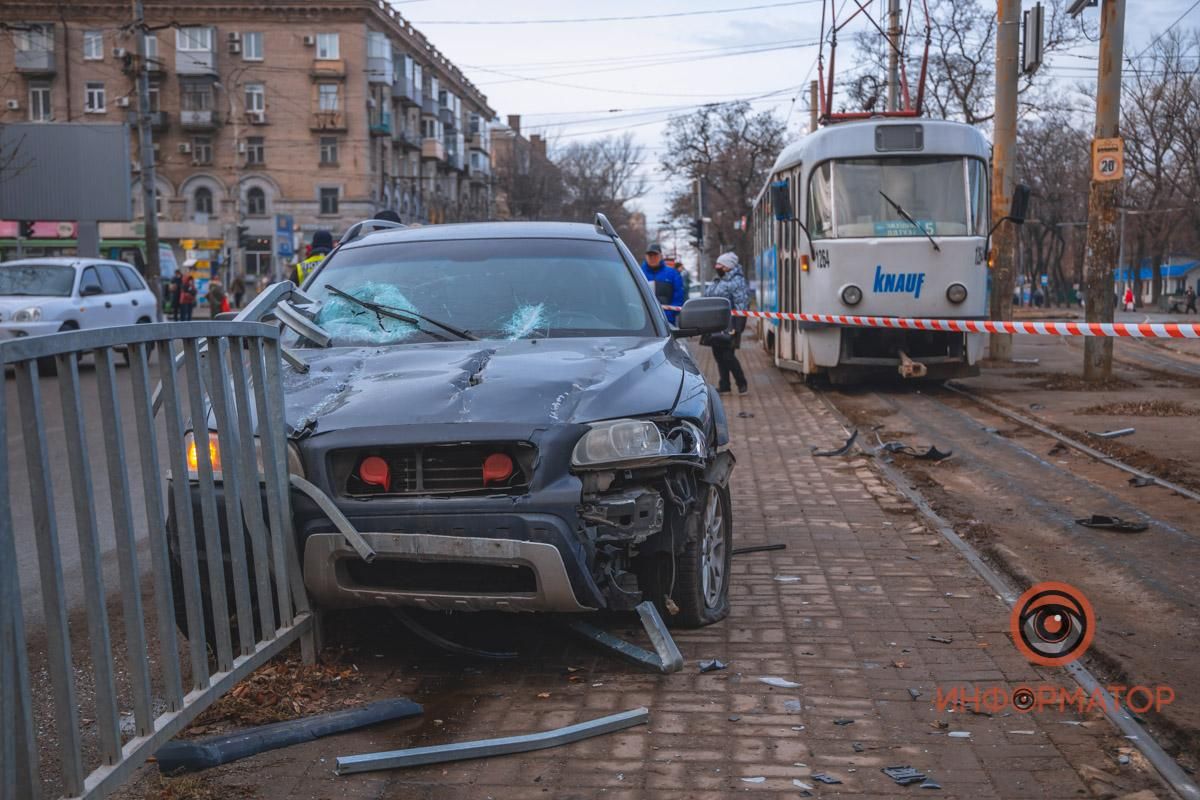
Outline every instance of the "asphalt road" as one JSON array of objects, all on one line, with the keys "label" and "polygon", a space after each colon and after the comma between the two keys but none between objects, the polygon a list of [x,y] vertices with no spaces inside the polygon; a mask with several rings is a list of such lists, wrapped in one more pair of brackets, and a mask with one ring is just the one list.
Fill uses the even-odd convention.
[{"label": "asphalt road", "polygon": [[[106,595],[119,589],[120,579],[115,550],[114,527],[98,394],[98,381],[90,356],[78,365],[87,432],[86,453],[74,452],[66,444],[58,378],[40,378],[40,389],[55,506],[59,545],[69,612],[77,609],[84,603],[78,537],[69,467],[73,460],[84,459],[90,468]],[[6,449],[23,608],[27,625],[36,630],[43,617],[38,561],[29,488],[30,483],[16,381],[10,369],[5,380],[7,423]],[[117,380],[120,401],[126,465],[131,493],[139,573],[145,575],[150,565],[139,456],[132,420],[132,397],[129,369],[117,366]],[[166,451],[160,434],[159,445],[160,464],[165,468]]]}]

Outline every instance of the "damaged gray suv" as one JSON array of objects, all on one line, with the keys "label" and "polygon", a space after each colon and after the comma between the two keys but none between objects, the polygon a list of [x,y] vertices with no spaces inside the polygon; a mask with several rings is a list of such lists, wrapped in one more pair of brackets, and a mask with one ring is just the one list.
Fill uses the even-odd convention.
[{"label": "damaged gray suv", "polygon": [[[729,327],[730,308],[724,299],[691,299],[680,312],[677,329],[669,326],[634,258],[602,216],[595,224],[509,222],[448,225],[375,231],[341,244],[306,281],[288,313],[305,317],[285,338],[292,366],[283,368],[291,469],[325,495],[376,555],[369,563],[308,493],[293,492],[292,509],[305,583],[314,602],[323,607],[406,606],[426,609],[567,612],[628,609],[652,599],[666,620],[689,627],[714,623],[728,614],[732,523],[729,480],[734,463],[722,404],[680,339]],[[193,490],[193,515],[200,517],[199,495]]]}]

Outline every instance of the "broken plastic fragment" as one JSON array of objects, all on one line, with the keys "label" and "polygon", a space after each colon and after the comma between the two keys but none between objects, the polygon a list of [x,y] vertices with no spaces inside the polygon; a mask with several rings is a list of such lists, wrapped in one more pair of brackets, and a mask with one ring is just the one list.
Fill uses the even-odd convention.
[{"label": "broken plastic fragment", "polygon": [[700,661],[698,665],[700,673],[705,673],[714,671],[727,669],[727,664],[717,659]]},{"label": "broken plastic fragment", "polygon": [[948,734],[949,737],[954,738],[970,738],[972,734],[968,731],[950,731]]},{"label": "broken plastic fragment", "polygon": [[743,782],[755,784],[760,784],[765,782],[766,778],[762,776],[757,776],[755,777],[743,778],[741,779]]},{"label": "broken plastic fragment", "polygon": [[799,688],[801,684],[777,677],[771,676],[761,676],[757,679],[763,683],[778,688]]},{"label": "broken plastic fragment", "polygon": [[825,773],[815,773],[811,775],[811,779],[827,784],[842,784],[841,780]]}]

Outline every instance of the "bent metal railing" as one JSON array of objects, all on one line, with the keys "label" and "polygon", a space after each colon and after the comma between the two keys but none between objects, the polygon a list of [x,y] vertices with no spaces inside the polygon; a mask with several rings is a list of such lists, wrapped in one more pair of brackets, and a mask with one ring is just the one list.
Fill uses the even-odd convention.
[{"label": "bent metal railing", "polygon": [[[34,798],[50,792],[71,797],[101,797],[120,785],[158,748],[243,677],[299,639],[305,661],[314,659],[314,624],[303,587],[291,524],[278,327],[261,323],[216,321],[143,325],[0,341],[0,365],[5,367],[5,388],[0,394],[0,441],[11,446],[7,406],[14,389],[28,484],[0,457],[0,800]],[[36,574],[24,575],[26,585],[40,588],[43,631],[27,625],[17,555],[18,534],[36,546]],[[102,543],[111,542],[117,564],[124,651],[115,652],[109,624]],[[78,576],[65,572],[60,541],[71,527],[78,541]],[[89,721],[81,714],[77,667],[81,661],[92,665],[86,695],[95,705]],[[14,490],[28,491],[30,532],[14,529]],[[187,657],[181,657],[175,625],[178,594],[182,593],[187,627]],[[79,362],[87,354],[94,362],[95,397],[85,397]],[[86,646],[73,647],[69,618],[86,614]],[[220,475],[214,475],[204,420],[217,430]],[[198,421],[194,465],[189,463],[184,442],[192,421]],[[152,582],[154,623],[148,625],[141,589]],[[69,607],[66,579],[81,585],[81,609]],[[88,440],[102,427],[103,457],[93,459]],[[166,505],[177,508],[175,543],[169,542]],[[73,514],[56,515],[55,500],[69,492]],[[97,514],[96,492],[106,493],[112,514]],[[46,668],[30,673],[31,640]],[[125,352],[129,365],[121,382],[114,354]],[[160,380],[161,415],[155,416],[152,385]],[[138,567],[139,544],[149,551],[150,570]],[[224,542],[216,499],[219,486],[224,502]],[[92,475],[103,467],[107,483],[96,488]],[[61,411],[61,433],[50,415],[56,402]],[[135,518],[144,523],[145,542],[138,539]],[[174,573],[170,559],[172,543],[179,555]],[[182,354],[182,370],[171,369],[176,353]],[[143,508],[135,512],[138,479]],[[52,436],[65,451],[51,452]],[[193,495],[201,507],[194,522]],[[152,655],[148,634],[158,639]]]}]

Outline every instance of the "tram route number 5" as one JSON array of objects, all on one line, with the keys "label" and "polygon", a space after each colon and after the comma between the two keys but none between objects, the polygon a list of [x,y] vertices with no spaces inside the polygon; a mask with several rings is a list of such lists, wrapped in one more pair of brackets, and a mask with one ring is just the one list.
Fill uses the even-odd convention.
[{"label": "tram route number 5", "polygon": [[1124,143],[1122,138],[1093,139],[1092,147],[1093,181],[1107,181],[1122,180],[1124,173]]}]

